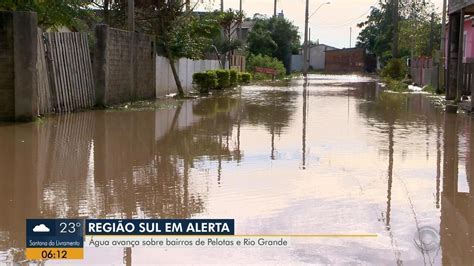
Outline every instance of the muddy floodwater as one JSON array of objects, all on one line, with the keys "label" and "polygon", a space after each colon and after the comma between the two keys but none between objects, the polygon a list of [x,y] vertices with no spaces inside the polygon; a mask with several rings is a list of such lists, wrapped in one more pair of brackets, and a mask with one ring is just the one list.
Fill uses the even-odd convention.
[{"label": "muddy floodwater", "polygon": [[[25,218],[230,218],[236,220],[236,233],[249,235],[276,234],[378,234],[370,238],[315,238],[293,239],[287,248],[250,248],[86,249],[83,264],[196,263],[336,264],[415,265],[474,265],[474,121],[467,115],[445,114],[437,109],[426,96],[388,93],[382,91],[373,79],[366,77],[312,75],[306,87],[302,80],[294,80],[286,87],[251,86],[206,98],[179,101],[168,99],[110,110],[101,110],[54,116],[26,124],[0,124],[0,263],[24,261]],[[420,231],[434,245],[427,248],[419,245]]]}]

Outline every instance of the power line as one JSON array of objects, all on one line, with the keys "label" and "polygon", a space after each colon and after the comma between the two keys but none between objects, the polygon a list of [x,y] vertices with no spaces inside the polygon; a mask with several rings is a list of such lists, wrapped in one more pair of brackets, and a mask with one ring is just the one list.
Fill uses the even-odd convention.
[{"label": "power line", "polygon": [[372,7],[365,12],[361,15],[348,21],[347,21],[342,24],[336,25],[318,25],[318,27],[332,28],[343,27],[351,24],[355,22],[361,18],[369,13],[372,9]]},{"label": "power line", "polygon": [[359,16],[355,18],[351,19],[347,21],[342,24],[336,25],[318,25],[318,27],[333,28],[343,27],[351,24],[358,20],[369,13],[375,6],[378,6],[378,0],[371,5],[369,9]]}]

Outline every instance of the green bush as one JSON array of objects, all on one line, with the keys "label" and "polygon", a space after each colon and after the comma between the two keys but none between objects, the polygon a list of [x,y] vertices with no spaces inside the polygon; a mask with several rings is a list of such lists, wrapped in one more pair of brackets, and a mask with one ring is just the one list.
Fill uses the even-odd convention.
[{"label": "green bush", "polygon": [[233,69],[231,69],[230,72],[230,86],[234,87],[238,85],[238,80],[239,72],[237,70]]},{"label": "green bush", "polygon": [[195,89],[202,93],[206,93],[214,89],[222,89],[236,86],[240,83],[248,84],[251,80],[251,74],[246,72],[242,73],[235,70],[210,70],[205,72],[200,72],[193,74],[193,84]]},{"label": "green bush", "polygon": [[395,79],[397,80],[401,80],[405,77],[408,72],[408,70],[403,60],[401,59],[394,58],[389,61],[383,69],[381,73],[381,76],[387,78]]},{"label": "green bush", "polygon": [[209,71],[207,72],[200,72],[193,74],[193,83],[195,87],[198,91],[202,93],[206,93],[210,90],[215,89],[216,88],[218,84],[217,79],[217,74],[213,71]]},{"label": "green bush", "polygon": [[219,69],[219,70],[212,71],[215,72],[217,76],[217,80],[218,84],[216,88],[218,89],[222,89],[230,87],[230,72],[229,70],[225,70]]},{"label": "green bush", "polygon": [[239,73],[239,83],[244,84],[248,84],[250,83],[252,79],[252,75],[250,73],[246,72],[243,72]]},{"label": "green bush", "polygon": [[[256,67],[260,67],[276,69],[278,72],[277,78],[282,79],[280,78],[284,78],[286,74],[286,70],[283,63],[277,59],[269,56],[255,55],[250,55],[247,60],[247,67],[251,72],[255,73],[255,69]],[[261,75],[257,75],[253,77],[256,79],[268,79],[272,78],[272,76],[268,74],[263,74]]]}]

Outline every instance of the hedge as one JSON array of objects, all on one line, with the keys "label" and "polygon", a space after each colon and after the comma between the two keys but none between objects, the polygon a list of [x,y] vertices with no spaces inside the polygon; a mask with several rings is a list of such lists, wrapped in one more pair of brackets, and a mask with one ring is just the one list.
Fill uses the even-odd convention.
[{"label": "hedge", "polygon": [[237,86],[238,84],[238,80],[239,72],[237,70],[233,69],[231,69],[230,72],[230,86]]},{"label": "hedge", "polygon": [[211,90],[218,89],[222,89],[236,86],[239,84],[249,84],[252,78],[250,73],[244,72],[239,72],[236,70],[210,70],[205,72],[200,72],[193,74],[193,84],[195,89],[202,93],[207,93]]},{"label": "hedge", "polygon": [[252,75],[250,73],[246,72],[243,72],[239,73],[239,83],[242,84],[248,84],[250,83],[252,79]]},{"label": "hedge", "polygon": [[215,72],[217,76],[217,82],[218,84],[217,89],[222,89],[230,87],[230,71],[228,70],[224,70],[218,69],[220,70],[215,70]]},{"label": "hedge", "polygon": [[196,89],[201,93],[208,93],[210,89],[211,90],[214,89],[218,86],[216,73],[213,71],[210,71],[206,72],[202,72],[194,73],[193,76],[193,83]]}]

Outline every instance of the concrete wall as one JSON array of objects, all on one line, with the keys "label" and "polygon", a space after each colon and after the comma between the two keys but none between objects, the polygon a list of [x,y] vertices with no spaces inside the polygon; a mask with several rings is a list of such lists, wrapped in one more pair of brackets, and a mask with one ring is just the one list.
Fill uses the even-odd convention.
[{"label": "concrete wall", "polygon": [[111,28],[106,25],[97,25],[95,30],[97,41],[94,57],[94,74],[97,105],[110,105],[122,103],[134,100],[149,99],[155,98],[155,63],[154,42],[151,36]]},{"label": "concrete wall", "polygon": [[10,12],[0,11],[0,120],[31,120],[37,113],[37,73],[36,69],[37,55],[37,17],[35,13],[29,12]]},{"label": "concrete wall", "polygon": [[290,67],[291,72],[298,71],[302,71],[303,69],[303,56],[302,54],[298,54],[296,55],[292,55],[291,62],[291,69]]},{"label": "concrete wall", "polygon": [[[176,62],[176,69],[179,74],[180,80],[184,90],[188,92],[193,90],[192,81],[192,77],[194,73],[215,69],[219,69],[220,67],[219,61],[215,60],[194,60],[183,58]],[[158,97],[167,95],[173,93],[177,93],[177,88],[175,82],[168,59],[161,56],[157,56],[156,61],[156,96]]]},{"label": "concrete wall", "polygon": [[[318,45],[315,45],[309,48],[310,56],[309,65],[309,69],[318,70],[325,70],[325,65],[326,51],[339,50],[333,47],[322,44]],[[303,63],[304,63],[302,53],[297,55],[292,55],[291,64],[291,71],[303,71]]]},{"label": "concrete wall", "polygon": [[309,65],[311,69],[318,70],[324,70],[325,68],[325,57],[326,51],[337,50],[336,48],[327,46],[325,45],[317,45],[310,48],[310,61]]}]

